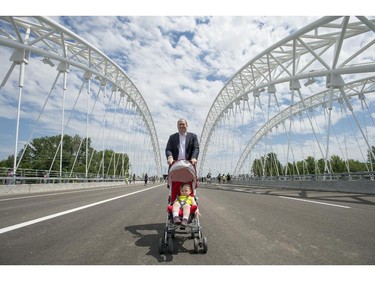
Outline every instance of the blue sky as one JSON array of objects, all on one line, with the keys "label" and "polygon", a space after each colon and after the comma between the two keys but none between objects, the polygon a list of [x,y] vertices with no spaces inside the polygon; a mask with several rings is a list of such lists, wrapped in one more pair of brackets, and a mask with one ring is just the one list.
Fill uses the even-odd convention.
[{"label": "blue sky", "polygon": [[[317,17],[266,17],[262,16],[242,17],[210,17],[132,16],[128,17],[98,16],[81,17],[77,16],[52,16],[51,18],[73,31],[85,40],[97,47],[123,68],[142,94],[152,114],[159,137],[160,146],[164,147],[168,136],[176,130],[176,120],[181,117],[186,117],[189,122],[189,129],[200,134],[209,109],[220,90],[235,72],[255,55],[292,32],[317,19]],[[0,115],[2,131],[0,155],[2,159],[13,152],[4,142],[9,143],[14,136],[14,111],[3,110]],[[55,76],[44,78],[37,83],[45,83],[45,89],[47,93]],[[28,135],[24,122],[19,139],[25,139]],[[1,79],[3,78],[9,66],[4,64],[0,68]],[[23,105],[25,110],[32,110],[33,101]],[[2,60],[9,60],[9,54],[0,53]],[[13,106],[16,107],[16,95],[11,96]],[[17,78],[14,74],[12,83],[16,84]]]},{"label": "blue sky", "polygon": [[[329,7],[322,1],[315,2],[308,13],[303,11],[302,7],[290,9],[287,2],[276,1],[270,5],[259,3],[260,8],[250,11],[241,6],[237,0],[231,2],[230,6],[221,5],[216,3],[214,7],[207,5],[196,6],[199,1],[190,1],[189,6],[176,8],[176,1],[151,1],[152,5],[143,5],[145,1],[139,1],[131,6],[119,9],[109,8],[111,1],[101,2],[100,10],[93,11],[91,5],[87,11],[86,6],[76,8],[74,1],[68,2],[58,9],[38,8],[26,1],[21,10],[21,14],[47,15],[98,48],[125,70],[128,76],[136,85],[149,107],[156,127],[163,159],[163,150],[169,135],[176,131],[176,120],[181,117],[186,117],[189,122],[189,130],[200,134],[210,108],[216,97],[227,81],[244,65],[259,53],[280,40],[324,15],[321,7],[330,14],[339,14],[341,7]],[[13,146],[15,121],[16,95],[0,95],[0,120],[1,124],[0,147],[0,160],[13,153]],[[30,133],[30,124],[25,120],[22,124],[20,135],[21,143],[26,141]],[[45,77],[37,83],[45,83],[44,88],[47,93],[54,77],[45,73],[39,73],[40,77]],[[0,78],[3,79],[9,65],[0,64]],[[0,61],[9,61],[9,54],[0,50]],[[25,105],[24,110],[33,112],[33,100]],[[17,11],[17,7],[10,7],[8,14],[14,14],[12,8]],[[16,88],[17,77],[13,76],[12,82]],[[13,107],[4,106],[11,103]]]}]

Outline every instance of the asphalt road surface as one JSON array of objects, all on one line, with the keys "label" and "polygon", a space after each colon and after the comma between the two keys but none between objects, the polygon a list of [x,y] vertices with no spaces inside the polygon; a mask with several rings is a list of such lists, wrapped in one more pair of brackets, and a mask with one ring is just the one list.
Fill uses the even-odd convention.
[{"label": "asphalt road surface", "polygon": [[0,198],[0,265],[7,265],[203,265],[375,265],[375,195],[369,195],[309,191],[305,193],[298,191],[263,188],[249,188],[231,185],[201,185],[197,192],[199,198],[198,202],[202,216],[200,220],[203,234],[208,240],[208,253],[194,253],[193,240],[186,233],[178,233],[174,240],[174,253],[158,253],[158,239],[162,237],[165,225],[168,193],[165,184],[156,184],[93,189]]}]

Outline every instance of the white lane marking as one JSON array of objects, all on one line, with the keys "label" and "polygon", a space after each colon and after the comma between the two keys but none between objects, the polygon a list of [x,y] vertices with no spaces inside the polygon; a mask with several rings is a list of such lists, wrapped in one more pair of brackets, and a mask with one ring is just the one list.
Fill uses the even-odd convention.
[{"label": "white lane marking", "polygon": [[108,199],[94,203],[76,208],[61,212],[50,215],[36,219],[21,223],[11,226],[0,229],[0,234],[1,234],[17,229],[34,224],[54,218],[61,216],[78,211],[98,205],[112,201],[118,199],[136,194],[142,192],[161,186],[159,185],[144,189],[130,193],[116,197]]},{"label": "white lane marking", "polygon": [[336,207],[344,208],[348,208],[348,209],[352,207],[346,206],[333,204],[320,202],[318,201],[309,200],[296,198],[289,197],[283,196],[279,196],[277,197],[287,199],[301,201],[312,203],[326,205]]},{"label": "white lane marking", "polygon": [[251,190],[239,189],[234,189],[232,190],[246,193],[253,193],[255,192]]}]

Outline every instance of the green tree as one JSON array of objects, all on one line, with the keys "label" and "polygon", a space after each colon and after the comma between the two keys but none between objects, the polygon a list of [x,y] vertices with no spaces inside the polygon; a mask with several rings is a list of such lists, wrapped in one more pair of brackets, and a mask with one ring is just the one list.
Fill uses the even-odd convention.
[{"label": "green tree", "polygon": [[296,171],[295,163],[294,162],[292,163],[288,162],[287,167],[284,168],[287,169],[286,174],[287,175],[293,175],[297,174]]},{"label": "green tree", "polygon": [[[66,177],[71,172],[76,173],[85,174],[86,170],[86,162],[88,169],[88,173],[92,175],[102,175],[104,170],[104,175],[126,175],[130,166],[129,159],[127,154],[115,154],[113,150],[97,151],[91,147],[91,139],[82,138],[78,135],[73,136],[64,135],[62,151],[62,170]],[[33,139],[28,146],[24,146],[16,157],[21,160],[18,168],[22,169],[49,170],[52,164],[51,170],[55,171],[59,171],[60,167],[60,150],[59,146],[61,139],[61,135],[56,136],[42,137]],[[9,156],[6,160],[0,161],[0,167],[13,168],[13,156]],[[86,158],[86,142],[87,140],[88,152]]]},{"label": "green tree", "polygon": [[314,157],[310,156],[308,156],[305,160],[305,161],[307,168],[307,173],[310,174],[317,174],[317,170],[316,161]]},{"label": "green tree", "polygon": [[330,159],[331,164],[332,168],[332,173],[341,173],[346,172],[346,170],[345,161],[338,156],[336,155],[332,155]]},{"label": "green tree", "polygon": [[360,172],[369,171],[371,170],[371,166],[367,165],[366,163],[360,162],[357,160],[349,159],[348,161],[350,169],[350,172]]},{"label": "green tree", "polygon": [[259,177],[263,175],[262,160],[260,159],[256,159],[253,161],[253,165],[252,167],[254,176],[257,177]]},{"label": "green tree", "polygon": [[282,166],[280,162],[277,157],[277,154],[272,152],[270,153],[268,153],[265,162],[266,171],[267,175],[272,176],[278,176],[282,170]]},{"label": "green tree", "polygon": [[[374,163],[375,161],[374,157],[372,156],[375,155],[375,146],[371,146],[371,150],[368,149],[367,152],[367,161],[370,163]],[[372,150],[372,154],[371,152]]]}]

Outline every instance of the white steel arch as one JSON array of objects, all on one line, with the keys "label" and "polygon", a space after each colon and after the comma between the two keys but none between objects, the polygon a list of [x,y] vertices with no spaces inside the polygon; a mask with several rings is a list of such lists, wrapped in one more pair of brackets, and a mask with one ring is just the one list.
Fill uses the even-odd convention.
[{"label": "white steel arch", "polygon": [[[270,119],[253,135],[250,141],[242,153],[234,170],[234,174],[238,175],[246,158],[249,154],[254,146],[270,131],[281,123],[285,121],[292,116],[304,111],[311,109],[313,107],[320,106],[329,102],[329,89],[308,97],[303,101],[299,101],[292,106],[288,107]],[[356,98],[364,98],[364,95],[375,92],[375,76],[347,84],[345,88],[347,99]],[[341,95],[341,91],[338,90],[333,93],[332,101],[337,101],[343,104],[343,99]]]},{"label": "white steel arch", "polygon": [[[273,103],[279,103],[280,99],[288,100],[289,106],[293,107],[299,102],[305,100],[306,95],[313,95],[323,90],[321,88],[328,89],[328,96],[329,106],[332,107],[334,89],[341,89],[340,94],[347,102],[350,108],[350,102],[343,88],[354,81],[359,80],[368,82],[364,77],[371,77],[375,71],[375,60],[373,54],[375,39],[375,19],[365,17],[324,17],[308,25],[273,45],[258,55],[241,68],[227,83],[219,93],[210,109],[203,128],[200,141],[201,149],[201,159],[199,169],[201,176],[211,170],[206,160],[212,143],[211,139],[219,123],[236,110],[241,110],[240,104],[244,103],[243,112],[247,104],[248,111],[254,113],[256,107],[262,98],[269,95],[268,105],[273,97]],[[300,81],[306,81],[305,88],[314,83],[319,86],[320,90],[309,91],[302,87]],[[249,101],[251,92],[254,100],[254,108],[250,110]],[[265,125],[272,116],[264,117],[266,110],[261,108],[260,110],[265,119]],[[232,168],[241,166],[243,158]],[[243,151],[242,158],[247,153]]]},{"label": "white steel arch", "polygon": [[[121,67],[120,67],[106,55],[98,49],[61,25],[46,17],[26,17],[4,16],[0,18],[1,23],[0,38],[0,45],[14,49],[13,54],[10,59],[12,64],[8,72],[2,82],[1,87],[5,85],[16,65],[20,65],[20,77],[19,86],[21,94],[23,84],[23,79],[25,68],[31,56],[35,56],[42,57],[44,63],[54,66],[54,62],[58,61],[57,71],[65,76],[71,67],[77,68],[84,71],[84,80],[87,81],[94,77],[93,81],[97,83],[102,87],[110,85],[113,92],[117,93],[123,98],[127,97],[126,102],[131,104],[135,109],[136,114],[140,115],[141,119],[144,123],[144,127],[148,131],[153,149],[154,158],[157,175],[161,177],[161,158],[157,134],[154,123],[146,103],[140,92]],[[17,153],[17,144],[18,140],[16,140],[15,156]]]}]

